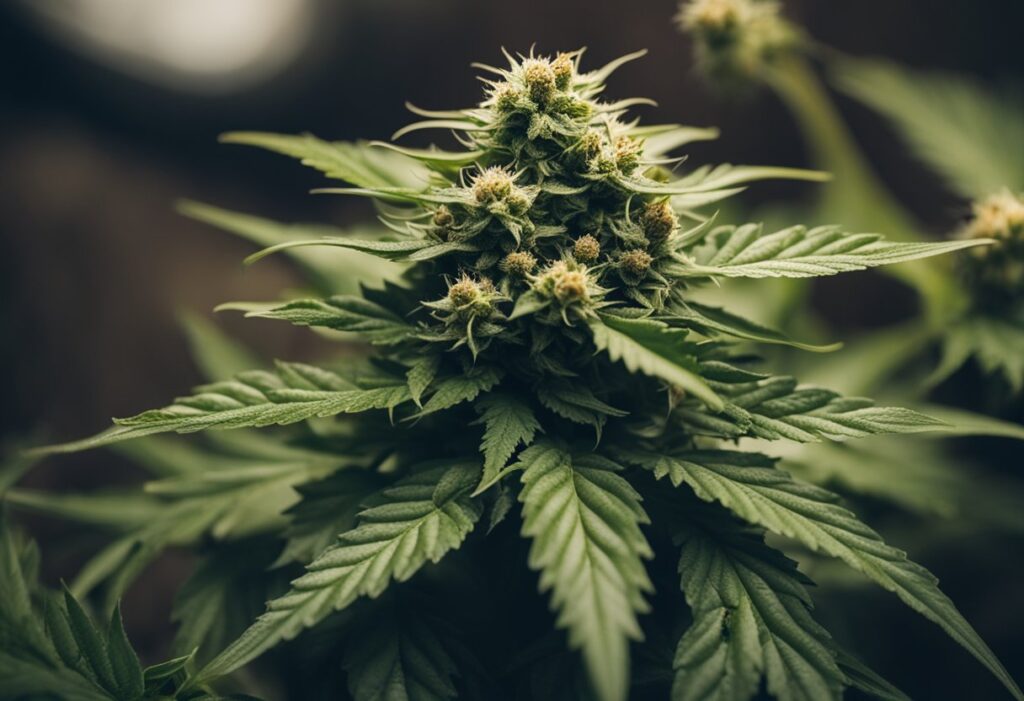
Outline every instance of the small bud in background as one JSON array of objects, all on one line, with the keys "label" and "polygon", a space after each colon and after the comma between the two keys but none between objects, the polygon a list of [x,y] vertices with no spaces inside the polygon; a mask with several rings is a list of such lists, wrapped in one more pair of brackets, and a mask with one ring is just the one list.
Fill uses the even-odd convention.
[{"label": "small bud in background", "polygon": [[[963,232],[966,238],[993,238],[1002,242],[1024,238],[1024,200],[1006,189],[983,200],[976,202],[972,205],[973,217]],[[988,250],[984,248],[973,249],[983,255]]]},{"label": "small bud in background", "polygon": [[1007,189],[972,204],[973,216],[961,232],[963,238],[994,239],[996,243],[988,246],[980,246],[970,249],[972,254],[961,259],[965,275],[977,294],[988,302],[994,299],[1018,298],[1024,294],[1024,200]]},{"label": "small bud in background", "polygon": [[714,80],[728,86],[740,86],[759,80],[766,67],[799,46],[801,38],[797,29],[781,16],[780,4],[771,0],[687,0],[681,6],[676,19],[682,30],[694,36],[699,66]]},{"label": "small bud in background", "polygon": [[601,251],[600,242],[593,236],[588,234],[582,236],[574,242],[573,255],[576,260],[583,263],[594,263],[598,258]]},{"label": "small bud in background", "polygon": [[525,277],[533,271],[537,264],[536,258],[531,253],[523,251],[516,251],[505,256],[500,266],[502,270],[510,275],[518,277]]}]

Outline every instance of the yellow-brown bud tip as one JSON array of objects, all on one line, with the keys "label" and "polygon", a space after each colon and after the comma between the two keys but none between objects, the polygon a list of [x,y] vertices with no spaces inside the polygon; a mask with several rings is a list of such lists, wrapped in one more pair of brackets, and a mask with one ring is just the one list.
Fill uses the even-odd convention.
[{"label": "yellow-brown bud tip", "polygon": [[593,236],[588,234],[582,236],[574,242],[573,255],[576,260],[585,263],[591,263],[597,260],[601,251],[600,242]]}]

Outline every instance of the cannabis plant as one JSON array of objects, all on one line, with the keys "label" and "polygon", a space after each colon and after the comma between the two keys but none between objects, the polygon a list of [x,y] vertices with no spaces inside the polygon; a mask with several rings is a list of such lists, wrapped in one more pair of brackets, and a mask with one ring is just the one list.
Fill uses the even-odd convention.
[{"label": "cannabis plant", "polygon": [[[681,3],[678,22],[694,41],[697,62],[714,87],[728,86],[735,92],[767,85],[792,113],[816,165],[837,175],[805,215],[839,222],[846,226],[886,232],[902,240],[923,241],[933,237],[877,176],[829,94],[827,83],[889,117],[918,157],[941,177],[952,193],[973,204],[973,217],[948,237],[985,236],[998,242],[954,261],[932,260],[887,269],[919,295],[921,314],[860,335],[841,353],[809,359],[790,353],[775,359],[781,365],[799,368],[804,377],[832,382],[847,392],[882,394],[958,424],[958,433],[1024,439],[1019,406],[1024,379],[1024,293],[1017,280],[1024,256],[1021,248],[1019,191],[1024,175],[1018,155],[1024,147],[1024,110],[1020,102],[956,76],[910,71],[883,61],[855,59],[815,41],[781,14],[781,3],[758,0],[694,0]],[[965,456],[953,456],[949,446],[889,439],[865,445],[818,444],[785,451],[791,469],[817,483],[882,500],[919,515],[972,529],[994,527],[1002,532],[1021,533],[1023,498],[1019,487],[989,471],[981,478]],[[987,374],[987,383],[972,382],[960,403],[1010,420],[920,403],[969,360]],[[759,306],[760,319],[814,319],[807,287],[786,280],[774,312]],[[829,334],[830,320],[818,318],[819,331]],[[1006,457],[989,458],[990,467],[1001,468]],[[951,397],[948,385],[938,396]]]},{"label": "cannabis plant", "polygon": [[[819,176],[786,169],[719,166],[686,170],[672,152],[714,132],[675,125],[642,126],[625,113],[645,100],[604,101],[605,80],[627,57],[592,72],[580,71],[580,51],[550,57],[507,55],[507,68],[486,67],[486,96],[475,108],[430,113],[395,136],[430,128],[455,133],[453,150],[325,143],[312,137],[242,134],[229,137],[295,156],[351,186],[323,191],[373,199],[389,232],[380,237],[289,238],[255,256],[328,247],[380,258],[389,264],[370,272],[378,284],[342,294],[244,306],[254,316],[310,326],[366,348],[322,367],[284,361],[203,386],[163,408],[126,418],[94,438],[49,449],[64,453],[168,433],[210,432],[200,454],[150,442],[138,455],[161,475],[121,511],[79,501],[50,501],[51,510],[113,526],[121,535],[73,583],[80,593],[109,578],[116,593],[157,550],[172,544],[194,545],[205,557],[176,604],[183,656],[162,686],[141,685],[136,662],[127,688],[119,683],[124,636],[92,634],[70,595],[63,604],[82,654],[27,656],[18,636],[4,636],[4,655],[24,659],[39,692],[52,668],[99,698],[211,698],[227,677],[259,659],[252,676],[235,678],[250,690],[282,688],[296,698],[412,699],[595,698],[751,699],[762,691],[782,700],[840,698],[851,685],[885,699],[902,695],[845,651],[814,618],[808,579],[784,553],[802,547],[841,560],[938,625],[986,666],[1018,700],[1024,697],[1005,669],[928,573],[847,510],[831,492],[792,478],[772,456],[746,448],[743,438],[796,442],[841,441],[879,434],[942,430],[945,424],[909,409],[882,406],[765,372],[751,348],[758,343],[788,343],[783,334],[691,300],[694,289],[738,278],[815,277],[906,261],[991,243],[981,237],[940,243],[899,243],[830,226],[791,226],[779,231],[717,221],[707,209],[759,178]],[[32,625],[39,650],[70,649],[65,625],[28,621],[31,601],[0,598],[4,613]],[[266,610],[235,638],[248,601],[268,596]],[[244,230],[243,220],[192,205],[198,215]],[[42,494],[14,491],[15,505],[44,504]],[[250,430],[278,426],[269,437]]]}]

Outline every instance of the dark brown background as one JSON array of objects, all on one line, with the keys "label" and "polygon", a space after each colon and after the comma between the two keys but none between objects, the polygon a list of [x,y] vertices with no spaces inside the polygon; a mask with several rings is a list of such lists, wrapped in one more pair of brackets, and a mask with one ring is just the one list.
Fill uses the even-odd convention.
[{"label": "dark brown background", "polygon": [[[649,48],[650,57],[623,68],[612,81],[610,95],[654,97],[661,107],[644,111],[644,119],[722,126],[723,140],[694,153],[698,159],[802,165],[802,145],[787,115],[769,94],[729,104],[706,91],[692,69],[689,44],[669,20],[677,8],[672,0],[599,1],[357,0],[348,3],[324,2],[318,35],[300,62],[256,89],[227,97],[201,97],[159,89],[97,66],[59,45],[8,2],[0,10],[0,353],[4,379],[0,396],[0,434],[8,439],[44,430],[52,437],[75,437],[104,428],[108,416],[125,415],[159,404],[199,380],[174,317],[179,308],[206,311],[225,299],[270,299],[292,279],[286,265],[275,259],[245,270],[239,261],[250,250],[238,241],[174,214],[174,199],[191,197],[280,219],[349,221],[368,212],[362,204],[306,194],[319,178],[295,164],[241,148],[216,145],[216,134],[231,129],[306,131],[333,139],[384,138],[409,119],[402,102],[437,108],[471,104],[480,94],[470,61],[499,62],[498,46],[525,52],[534,41],[541,53],[587,46],[590,67],[637,48]],[[1024,53],[1020,50],[1024,3],[1013,0],[872,0],[835,2],[792,0],[786,9],[818,39],[853,54],[880,54],[910,64],[954,71],[1024,85]],[[983,671],[928,624],[904,612],[890,597],[862,597],[855,601],[899,630],[898,645],[858,634],[868,658],[924,698],[997,698],[999,691]],[[1018,541],[982,587],[971,579],[973,544],[925,563],[948,578],[946,588],[1018,677],[1024,673],[1024,641]],[[952,227],[964,208],[900,151],[892,135],[871,115],[843,101],[845,110],[886,180],[937,233]],[[180,557],[163,561],[129,597],[127,615],[133,638],[149,654],[159,654],[165,639],[168,595],[183,570]],[[131,477],[132,471],[109,455],[98,453],[66,459],[34,476],[35,484],[71,488]],[[893,304],[859,288],[856,306],[838,282],[819,288],[816,304],[847,328],[878,324]],[[226,328],[274,356],[297,358],[315,353],[302,331],[225,316]],[[56,525],[38,524],[44,536],[59,532]],[[54,577],[68,564],[50,567]]]}]

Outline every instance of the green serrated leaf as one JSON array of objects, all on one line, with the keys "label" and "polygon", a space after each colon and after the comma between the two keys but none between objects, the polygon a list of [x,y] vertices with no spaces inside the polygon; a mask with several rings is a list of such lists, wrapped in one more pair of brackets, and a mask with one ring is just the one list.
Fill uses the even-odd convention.
[{"label": "green serrated leaf", "polygon": [[493,394],[476,403],[476,408],[481,417],[476,423],[483,423],[485,427],[481,450],[485,457],[483,474],[476,493],[479,493],[492,484],[517,448],[521,445],[530,446],[536,433],[541,427],[528,405],[508,395]]},{"label": "green serrated leaf", "polygon": [[830,635],[810,616],[811,600],[804,586],[810,582],[798,572],[794,563],[764,543],[763,535],[719,517],[707,522],[692,521],[679,526],[676,536],[682,547],[679,565],[682,586],[695,621],[677,644],[672,701],[743,701],[754,697],[764,676],[768,693],[780,701],[818,701],[841,698],[845,679],[836,662]]},{"label": "green serrated leaf", "polygon": [[[729,451],[705,451],[662,457],[672,463],[667,472],[674,483],[687,483],[702,500],[720,503],[741,518],[781,535],[795,539],[812,549],[836,557],[890,591],[919,613],[936,623],[991,671],[1018,700],[1024,695],[994,654],[946,596],[938,588],[936,578],[922,567],[908,560],[905,553],[885,544],[880,536],[837,503],[837,497],[824,489],[794,481],[786,472],[770,467],[751,466],[752,454]],[[648,461],[636,461],[642,466],[649,466]]]},{"label": "green serrated leaf", "polygon": [[440,355],[422,355],[413,360],[406,376],[411,397],[417,406],[421,406],[421,398],[433,382],[440,367],[441,359]]},{"label": "green serrated leaf", "polygon": [[530,567],[541,571],[540,589],[552,591],[552,606],[559,611],[558,626],[568,628],[570,646],[581,649],[595,691],[602,701],[625,700],[629,682],[629,640],[642,637],[635,615],[647,609],[643,594],[652,589],[642,562],[652,554],[639,526],[649,521],[632,486],[603,463],[596,465],[545,442],[526,449],[520,457],[523,487],[519,499],[523,504],[523,534],[532,539]]},{"label": "green serrated leaf", "polygon": [[340,534],[352,529],[365,500],[381,488],[381,481],[377,476],[362,470],[342,470],[322,480],[305,484],[296,488],[302,498],[287,513],[291,522],[281,535],[287,543],[273,565],[278,566],[292,562],[306,564],[330,546]]},{"label": "green serrated leaf", "polygon": [[119,606],[115,606],[106,636],[108,653],[113,676],[116,681],[117,696],[127,701],[142,698],[144,691],[143,671],[138,658],[125,633]]},{"label": "green serrated leaf", "polygon": [[317,417],[332,416],[341,413],[355,413],[376,409],[391,409],[410,399],[408,387],[400,381],[370,389],[354,389],[338,375],[322,369],[295,363],[278,363],[277,372],[252,371],[238,375],[234,380],[201,386],[193,396],[180,398],[164,409],[152,410],[129,418],[116,420],[117,426],[92,438],[36,450],[37,454],[73,452],[149,435],[168,432],[187,433],[205,430],[217,430],[290,424]]},{"label": "green serrated leaf", "polygon": [[299,159],[303,164],[321,171],[330,178],[336,178],[364,187],[424,187],[430,172],[415,160],[393,151],[378,149],[365,142],[327,142],[309,134],[293,135],[253,132],[231,132],[221,136],[221,142],[255,146]]},{"label": "green serrated leaf", "polygon": [[807,344],[792,340],[781,332],[746,319],[721,308],[708,306],[688,301],[685,305],[680,305],[672,308],[671,315],[680,321],[704,334],[719,334],[762,343],[785,345],[808,351],[825,353],[835,351],[842,347],[841,343],[822,345]]},{"label": "green serrated leaf", "polygon": [[724,406],[722,400],[700,377],[696,371],[696,358],[691,345],[684,340],[687,334],[685,330],[671,329],[665,323],[649,319],[630,319],[608,315],[600,315],[600,321],[590,324],[595,344],[601,350],[605,351],[614,361],[620,361],[632,372],[640,371],[647,375],[661,379],[690,393],[702,400],[714,411],[720,411]]},{"label": "green serrated leaf", "polygon": [[424,405],[420,415],[425,415],[448,409],[460,403],[473,400],[482,392],[489,392],[500,380],[503,374],[501,370],[494,366],[483,368],[475,368],[464,375],[449,377],[437,381],[436,390],[430,398]]},{"label": "green serrated leaf", "polygon": [[795,379],[788,377],[771,377],[766,379],[735,383],[710,382],[711,386],[726,400],[726,411],[716,416],[710,416],[700,410],[684,406],[677,409],[682,421],[693,431],[726,437],[751,436],[768,440],[784,439],[799,442],[815,442],[823,440],[843,440],[871,435],[941,431],[950,428],[944,422],[902,407],[878,407],[870,400],[854,397],[844,397],[830,390],[799,386]]},{"label": "green serrated leaf", "polygon": [[834,226],[824,226],[808,229],[803,226],[795,226],[770,234],[763,234],[761,224],[749,224],[738,227],[719,227],[704,238],[703,243],[692,251],[694,263],[681,263],[673,267],[673,272],[683,277],[800,278],[825,276],[915,260],[991,243],[985,239],[958,240],[930,243],[886,242],[880,234],[849,234]]},{"label": "green serrated leaf", "polygon": [[374,616],[371,625],[346,647],[343,665],[348,673],[348,687],[354,701],[443,701],[454,698],[457,693],[452,679],[456,672],[455,664],[428,620],[412,611],[403,609]]},{"label": "green serrated leaf", "polygon": [[399,316],[379,305],[359,297],[350,295],[337,295],[324,300],[312,299],[295,300],[271,309],[250,312],[245,316],[285,320],[297,325],[321,327],[357,334],[370,343],[382,345],[392,345],[407,340],[414,331],[414,327],[407,323]]},{"label": "green serrated leaf", "polygon": [[376,505],[362,512],[357,527],[342,535],[337,544],[308,565],[306,574],[293,582],[289,593],[270,602],[266,612],[239,638],[200,671],[195,684],[209,681],[241,667],[281,641],[290,639],[334,611],[343,609],[360,596],[378,597],[392,581],[405,581],[428,562],[437,562],[449,551],[458,547],[469,533],[479,516],[479,507],[464,495],[441,505],[433,503],[434,490],[448,470],[438,468],[415,474],[382,491]]},{"label": "green serrated leaf", "polygon": [[113,670],[106,643],[89,617],[70,591],[64,588],[64,614],[71,634],[80,653],[82,661],[101,686],[113,694],[117,693],[119,686]]}]

